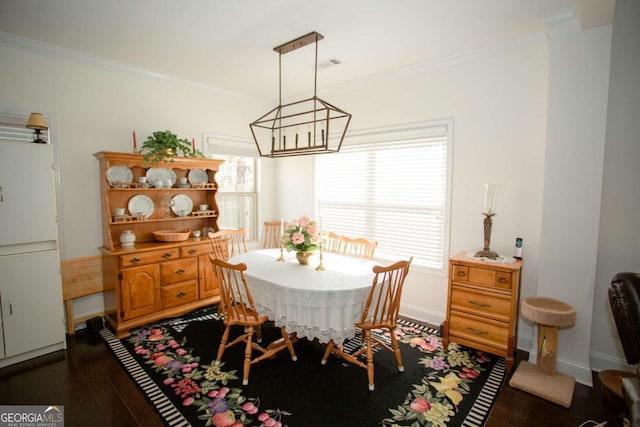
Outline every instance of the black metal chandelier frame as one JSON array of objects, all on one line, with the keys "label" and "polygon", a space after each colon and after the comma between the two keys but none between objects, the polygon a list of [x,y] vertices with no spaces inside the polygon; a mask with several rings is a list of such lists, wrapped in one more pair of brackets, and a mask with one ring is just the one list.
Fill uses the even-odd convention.
[{"label": "black metal chandelier frame", "polygon": [[[274,48],[279,54],[279,105],[249,125],[260,156],[273,158],[280,157],[331,153],[335,153],[339,151],[351,119],[351,114],[317,97],[318,41],[325,37],[315,31]],[[314,88],[312,97],[282,105],[282,55],[307,45],[315,42]]]}]

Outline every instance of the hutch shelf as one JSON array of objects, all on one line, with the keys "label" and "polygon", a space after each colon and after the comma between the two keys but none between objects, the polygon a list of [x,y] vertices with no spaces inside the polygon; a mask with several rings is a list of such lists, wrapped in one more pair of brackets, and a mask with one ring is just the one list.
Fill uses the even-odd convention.
[{"label": "hutch shelf", "polygon": [[[200,307],[217,303],[219,299],[218,284],[212,270],[209,255],[213,250],[206,231],[218,231],[215,175],[222,160],[175,157],[173,162],[146,164],[143,155],[103,151],[94,154],[99,164],[103,245],[100,249],[103,254],[104,294],[105,315],[106,321],[120,339],[130,334],[129,329],[160,319],[179,315]],[[138,183],[138,177],[149,176],[151,168],[174,177],[175,183],[168,189]],[[159,231],[185,232],[200,230],[203,237],[179,241],[161,242],[154,239],[153,233]],[[119,237],[126,230],[132,231],[136,237],[134,247],[122,247]],[[192,181],[190,173],[196,173],[201,178],[206,175],[207,183],[179,184],[181,177]],[[132,198],[142,199],[144,212],[130,212]],[[113,176],[123,172],[128,182],[120,183],[109,182]],[[176,209],[176,200],[187,205],[185,210]],[[114,210],[124,208],[125,214],[116,216]],[[199,205],[207,205],[206,212],[199,211]]]}]

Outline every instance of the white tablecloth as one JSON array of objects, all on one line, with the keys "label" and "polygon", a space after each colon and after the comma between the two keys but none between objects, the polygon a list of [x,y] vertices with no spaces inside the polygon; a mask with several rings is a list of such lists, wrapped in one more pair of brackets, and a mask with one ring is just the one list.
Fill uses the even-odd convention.
[{"label": "white tablecloth", "polygon": [[332,339],[339,343],[355,335],[354,323],[359,320],[374,276],[372,269],[374,262],[333,254],[323,253],[324,272],[315,270],[319,263],[319,254],[317,250],[307,266],[300,265],[296,259],[295,252],[284,252],[286,262],[276,261],[280,254],[280,249],[268,249],[241,254],[233,257],[228,261],[234,264],[244,262],[247,266],[246,275],[248,284],[258,310],[275,322],[276,326],[285,326],[290,333],[297,333],[298,337],[316,338],[324,344]]}]

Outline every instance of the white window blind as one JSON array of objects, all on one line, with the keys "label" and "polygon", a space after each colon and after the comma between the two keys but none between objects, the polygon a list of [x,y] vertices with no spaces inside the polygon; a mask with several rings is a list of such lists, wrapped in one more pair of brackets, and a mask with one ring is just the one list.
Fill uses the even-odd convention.
[{"label": "white window blind", "polygon": [[414,128],[408,138],[402,138],[407,132],[402,131],[380,134],[362,135],[358,138],[361,142],[344,147],[339,154],[316,157],[316,204],[319,218],[323,220],[323,229],[352,237],[363,237],[378,241],[376,257],[390,259],[404,259],[413,255],[415,264],[442,270],[447,237],[449,157],[450,137],[449,126],[439,126],[434,129],[424,128],[421,136],[417,136]]}]

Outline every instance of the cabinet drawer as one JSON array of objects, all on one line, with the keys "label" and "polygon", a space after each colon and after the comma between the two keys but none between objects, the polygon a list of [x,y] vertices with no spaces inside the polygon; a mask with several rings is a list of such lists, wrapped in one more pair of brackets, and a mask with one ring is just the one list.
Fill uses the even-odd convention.
[{"label": "cabinet drawer", "polygon": [[179,258],[179,251],[176,247],[175,249],[159,250],[157,251],[141,252],[130,254],[120,256],[120,263],[123,268],[142,265]]},{"label": "cabinet drawer", "polygon": [[203,243],[203,244],[184,247],[180,249],[181,253],[181,257],[185,258],[187,257],[205,255],[213,251],[212,245],[209,241],[208,243]]},{"label": "cabinet drawer", "polygon": [[163,281],[163,285],[167,285],[197,278],[197,258],[189,258],[187,259],[179,259],[174,261],[166,262],[161,264],[161,272]]},{"label": "cabinet drawer", "polygon": [[188,281],[182,282],[162,287],[162,304],[163,308],[168,308],[180,305],[197,300],[198,298],[198,288],[196,280],[190,280]]},{"label": "cabinet drawer", "polygon": [[509,296],[493,293],[479,291],[472,289],[453,286],[451,294],[451,302],[450,309],[456,311],[462,311],[483,317],[491,318],[503,322],[508,322],[511,309],[511,301]]},{"label": "cabinet drawer", "polygon": [[509,329],[508,324],[496,324],[489,322],[485,319],[465,315],[461,313],[451,312],[449,322],[449,339],[455,341],[456,336],[472,341],[501,349],[506,350],[508,346]]},{"label": "cabinet drawer", "polygon": [[469,283],[506,289],[511,289],[512,283],[512,273],[487,268],[483,268],[463,265],[454,264],[452,273],[453,275],[452,279],[454,282]]}]

